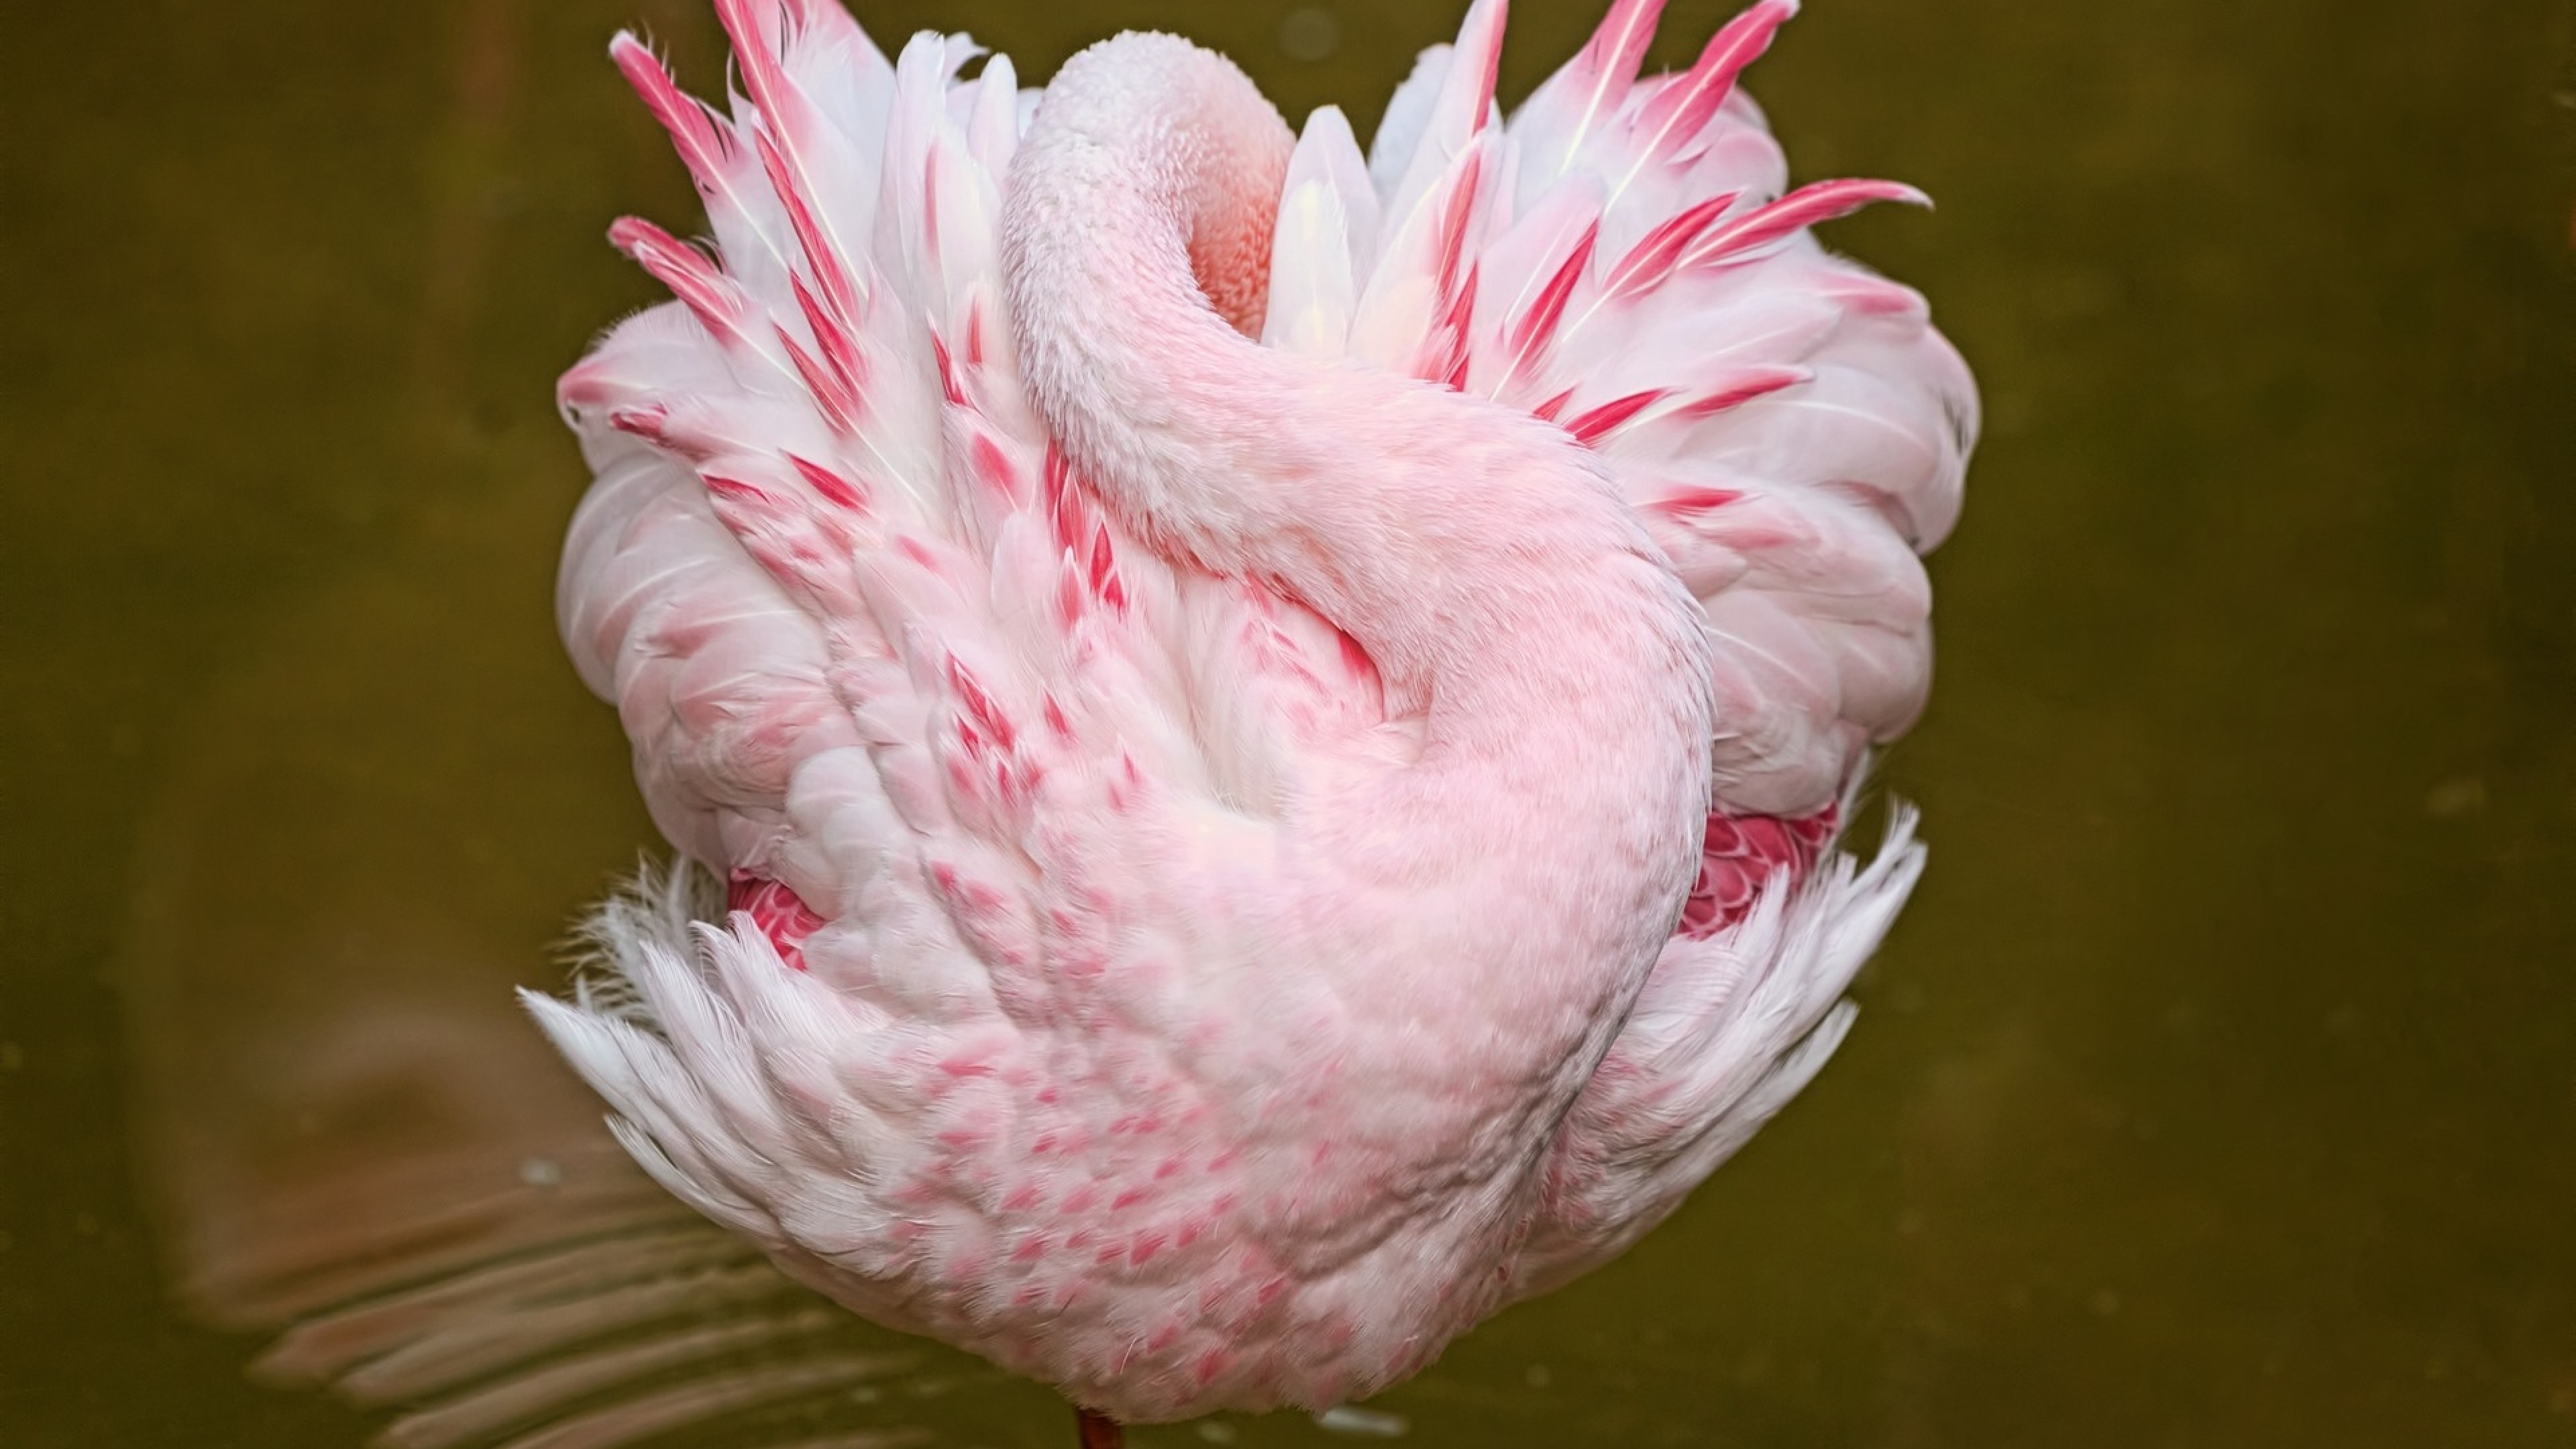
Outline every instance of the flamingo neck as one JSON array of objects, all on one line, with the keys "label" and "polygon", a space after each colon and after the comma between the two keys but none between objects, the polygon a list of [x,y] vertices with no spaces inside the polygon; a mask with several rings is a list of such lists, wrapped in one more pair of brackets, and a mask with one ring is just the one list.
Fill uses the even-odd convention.
[{"label": "flamingo neck", "polygon": [[[1139,534],[1214,572],[1279,581],[1363,644],[1400,695],[1453,704],[1494,671],[1474,660],[1509,639],[1513,659],[1533,666],[1565,646],[1594,663],[1633,633],[1702,659],[1697,611],[1589,456],[1551,425],[1426,384],[1286,355],[1258,346],[1273,222],[1293,138],[1276,113],[1230,62],[1171,36],[1129,33],[1078,54],[1050,85],[1015,162],[1004,219],[1004,265],[1025,377],[1050,428],[1108,506]],[[1566,629],[1606,610],[1641,626],[1604,635]]]}]

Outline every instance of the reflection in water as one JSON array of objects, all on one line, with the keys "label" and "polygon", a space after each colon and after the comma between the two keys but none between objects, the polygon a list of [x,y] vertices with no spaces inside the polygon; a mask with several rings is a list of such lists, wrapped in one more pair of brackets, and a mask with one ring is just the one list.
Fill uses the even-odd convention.
[{"label": "reflection in water", "polygon": [[525,682],[471,643],[472,630],[395,623],[411,562],[340,592],[219,692],[154,823],[124,977],[139,1108],[134,1127],[180,1297],[205,1322],[275,1336],[252,1370],[271,1384],[319,1387],[390,1417],[381,1442],[416,1449],[498,1442],[553,1449],[624,1444],[694,1426],[721,1425],[735,1444],[882,1444],[930,1438],[900,1412],[923,1355],[788,1283],[746,1246],[679,1207],[628,1163],[589,1098],[530,1029],[508,990],[534,963],[511,926],[528,888],[512,873],[478,870],[440,847],[528,828],[559,792],[531,774],[555,753],[468,727]]}]

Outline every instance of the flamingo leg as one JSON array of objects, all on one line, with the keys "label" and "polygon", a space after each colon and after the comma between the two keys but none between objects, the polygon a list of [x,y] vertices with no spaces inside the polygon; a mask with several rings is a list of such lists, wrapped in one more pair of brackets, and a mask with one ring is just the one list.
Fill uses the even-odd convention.
[{"label": "flamingo leg", "polygon": [[1125,1449],[1123,1426],[1116,1420],[1088,1409],[1077,1407],[1079,1442],[1080,1449]]}]

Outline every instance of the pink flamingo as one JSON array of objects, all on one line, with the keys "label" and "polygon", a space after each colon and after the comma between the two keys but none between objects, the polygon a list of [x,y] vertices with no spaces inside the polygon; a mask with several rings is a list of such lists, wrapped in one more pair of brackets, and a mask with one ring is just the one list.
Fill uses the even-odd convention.
[{"label": "pink flamingo", "polygon": [[1975,424],[1974,386],[1914,292],[1825,254],[1806,229],[1907,187],[1843,180],[1787,190],[1782,156],[1735,79],[1795,6],[1764,0],[1722,29],[1688,73],[1636,80],[1659,0],[1618,0],[1591,43],[1505,122],[1491,100],[1504,5],[1482,0],[1396,94],[1368,157],[1332,108],[1295,137],[1231,63],[1170,36],[1126,34],[1079,54],[1040,95],[961,37],[916,36],[891,66],[832,0],[718,0],[744,83],[727,116],[690,101],[631,36],[611,52],[673,137],[708,207],[721,263],[637,219],[611,236],[679,299],[619,325],[560,389],[596,479],[571,529],[560,583],[561,628],[587,682],[619,706],[655,820],[684,855],[730,880],[731,914],[695,922],[680,873],[609,903],[592,924],[602,966],[572,1004],[530,998],[543,1027],[611,1105],[622,1142],[667,1188],[868,1318],[957,1344],[1065,1392],[1099,1443],[1128,1421],[1352,1400],[1405,1378],[1482,1317],[1606,1261],[1658,1221],[1822,1065],[1851,1016],[1841,994],[1904,900],[1922,859],[1904,811],[1867,867],[1830,849],[1868,747],[1909,725],[1928,687],[1928,588],[1917,558],[1952,526]]}]

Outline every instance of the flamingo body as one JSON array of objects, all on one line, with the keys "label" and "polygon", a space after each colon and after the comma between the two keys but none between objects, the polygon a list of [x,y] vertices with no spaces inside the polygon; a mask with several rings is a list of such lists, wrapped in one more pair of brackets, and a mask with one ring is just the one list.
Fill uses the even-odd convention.
[{"label": "flamingo body", "polygon": [[560,622],[583,678],[620,708],[653,817],[684,855],[730,882],[725,919],[696,920],[683,871],[609,903],[591,925],[606,971],[569,1003],[529,998],[641,1164],[678,1195],[869,1318],[955,1342],[1126,1421],[1358,1398],[1414,1372],[1480,1317],[1611,1257],[1659,1219],[1817,1070],[1849,1020],[1840,995],[1905,898],[1921,862],[1905,815],[1866,868],[1831,848],[1866,749],[1912,721],[1928,681],[1928,593],[1917,557],[1951,526],[1976,413],[1972,384],[1913,292],[1824,254],[1806,227],[1904,188],[1838,181],[1787,192],[1779,152],[1733,79],[1794,7],[1766,0],[1727,27],[1686,75],[1635,80],[1657,5],[1620,0],[1591,44],[1505,123],[1491,102],[1503,7],[1485,0],[1399,91],[1369,156],[1331,109],[1294,137],[1231,64],[1170,37],[1127,35],[1083,53],[1040,95],[958,37],[917,36],[890,65],[832,0],[718,0],[744,80],[728,116],[689,101],[631,37],[612,52],[674,139],[707,204],[721,262],[641,221],[611,231],[678,299],[622,323],[561,387],[595,479],[565,547]]}]

